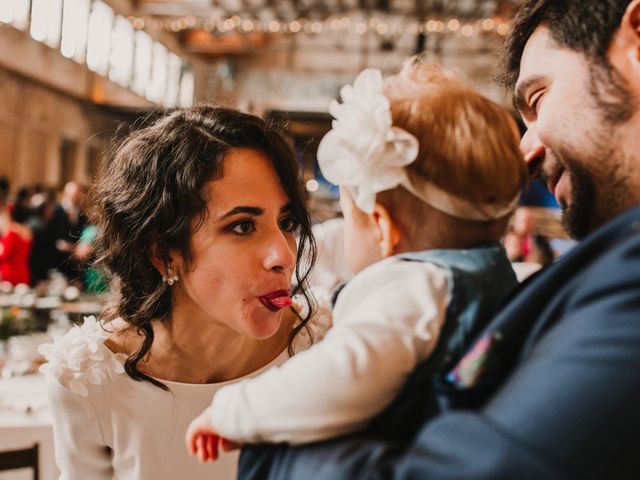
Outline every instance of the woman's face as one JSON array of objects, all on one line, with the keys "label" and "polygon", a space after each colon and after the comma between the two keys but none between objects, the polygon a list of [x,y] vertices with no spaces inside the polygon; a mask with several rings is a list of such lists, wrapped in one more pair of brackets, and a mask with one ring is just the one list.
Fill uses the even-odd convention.
[{"label": "woman's face", "polygon": [[208,317],[220,325],[233,330],[239,334],[258,339],[269,338],[278,331],[286,308],[278,308],[278,299],[289,294],[292,274],[295,267],[297,250],[295,231],[299,224],[292,211],[290,202],[270,161],[262,152],[248,149],[231,149],[225,157],[222,178],[206,183],[205,190],[208,212],[203,224],[193,235],[191,240],[192,262],[188,268],[179,255],[173,260],[181,279],[173,285],[173,315],[187,318]]}]

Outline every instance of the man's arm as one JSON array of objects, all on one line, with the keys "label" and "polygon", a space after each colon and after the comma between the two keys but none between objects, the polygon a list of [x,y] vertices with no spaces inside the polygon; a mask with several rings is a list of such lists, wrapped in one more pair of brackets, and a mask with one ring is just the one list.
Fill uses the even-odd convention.
[{"label": "man's arm", "polygon": [[570,479],[555,468],[547,465],[526,449],[519,446],[479,415],[468,413],[454,413],[434,422],[417,437],[415,442],[408,448],[382,441],[364,437],[354,437],[304,446],[268,445],[249,446],[242,451],[238,479],[282,480],[286,479],[329,480],[435,479],[442,480],[516,478],[523,480],[558,479]]},{"label": "man's arm", "polygon": [[576,281],[577,287],[568,304],[558,314],[562,319],[547,332],[481,411],[444,414],[424,427],[411,445],[403,449],[386,443],[365,438],[352,438],[294,448],[261,446],[247,449],[241,457],[240,479],[385,479],[536,478],[637,478],[640,467],[637,438],[640,427],[637,402],[640,397],[640,303],[640,241],[635,240],[605,258],[582,279]]}]

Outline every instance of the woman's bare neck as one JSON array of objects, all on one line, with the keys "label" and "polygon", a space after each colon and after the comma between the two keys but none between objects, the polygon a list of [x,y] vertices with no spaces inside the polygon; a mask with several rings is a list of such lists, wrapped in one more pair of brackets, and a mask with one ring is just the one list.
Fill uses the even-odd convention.
[{"label": "woman's bare neck", "polygon": [[[293,328],[295,317],[292,315],[283,319],[281,328],[275,335],[267,339],[259,340],[240,335],[226,327],[213,328],[209,323],[206,329],[197,327],[197,322],[192,322],[190,330],[174,325],[169,321],[153,320],[152,324],[154,332],[154,339],[151,351],[137,364],[140,371],[157,379],[176,382],[200,384],[224,382],[240,378],[253,372],[268,364],[280,355],[287,347],[290,333]],[[140,346],[144,338],[124,321],[120,320],[111,324],[111,332],[106,343],[107,347],[115,353],[133,354]]]}]

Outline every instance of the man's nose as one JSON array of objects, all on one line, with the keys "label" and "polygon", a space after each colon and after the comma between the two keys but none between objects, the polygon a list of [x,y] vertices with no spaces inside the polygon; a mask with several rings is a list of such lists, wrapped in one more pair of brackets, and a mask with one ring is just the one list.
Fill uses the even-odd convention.
[{"label": "man's nose", "polygon": [[271,235],[267,243],[264,259],[264,268],[268,270],[279,271],[290,271],[295,267],[296,259],[296,243],[291,241],[283,231],[279,231]]}]

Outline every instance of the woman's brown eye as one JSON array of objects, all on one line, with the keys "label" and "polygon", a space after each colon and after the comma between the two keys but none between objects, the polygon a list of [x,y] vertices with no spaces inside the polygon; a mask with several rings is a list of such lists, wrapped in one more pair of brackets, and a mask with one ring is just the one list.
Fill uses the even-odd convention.
[{"label": "woman's brown eye", "polygon": [[291,217],[290,218],[286,218],[280,221],[280,227],[283,231],[287,231],[289,232],[294,231],[298,228],[299,224],[299,223],[295,218]]},{"label": "woman's brown eye", "polygon": [[250,233],[255,230],[255,225],[253,221],[243,221],[233,225],[230,230],[233,233],[237,235],[246,235]]}]

